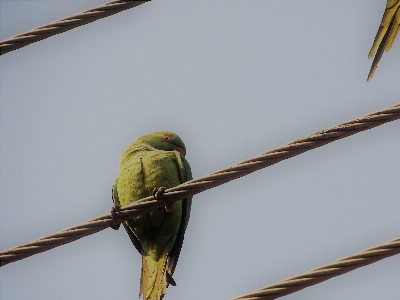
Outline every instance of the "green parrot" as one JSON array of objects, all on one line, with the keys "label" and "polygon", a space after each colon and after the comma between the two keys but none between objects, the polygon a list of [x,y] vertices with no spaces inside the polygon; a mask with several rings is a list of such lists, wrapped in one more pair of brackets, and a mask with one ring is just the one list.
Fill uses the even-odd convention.
[{"label": "green parrot", "polygon": [[[155,210],[149,213],[135,217],[130,220],[122,222],[133,244],[142,256],[142,264],[140,286],[140,295],[145,300],[158,300],[163,298],[169,284],[176,285],[172,277],[178,260],[190,214],[192,197],[188,197]],[[120,160],[120,168],[118,176],[113,186],[112,195],[115,207],[128,205],[142,198],[152,195],[157,189],[162,192],[166,188],[170,188],[192,179],[190,164],[185,160],[186,148],[179,135],[169,132],[156,132],[151,134],[141,136],[122,153]]]},{"label": "green parrot", "polygon": [[368,58],[371,58],[375,55],[367,80],[369,81],[372,78],[384,51],[389,51],[393,45],[398,33],[400,26],[400,0],[387,0],[386,8],[378,31],[375,38],[373,45],[369,53]]}]

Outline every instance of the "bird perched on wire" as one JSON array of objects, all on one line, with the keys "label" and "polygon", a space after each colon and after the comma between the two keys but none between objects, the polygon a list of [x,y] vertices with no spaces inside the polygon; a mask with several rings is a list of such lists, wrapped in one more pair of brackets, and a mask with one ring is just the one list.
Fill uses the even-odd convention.
[{"label": "bird perched on wire", "polygon": [[369,53],[368,58],[371,58],[375,55],[367,80],[368,82],[372,78],[384,51],[389,51],[393,45],[397,35],[400,28],[400,0],[387,0],[386,8],[378,31],[375,38],[373,45]]},{"label": "bird perched on wire", "polygon": [[[186,150],[185,145],[179,136],[170,132],[157,132],[141,136],[122,153],[120,160],[120,168],[118,176],[114,184],[112,194],[114,205],[111,212],[115,214],[120,206],[126,206],[142,198],[152,195],[157,198],[161,197],[166,188],[170,188],[192,179],[190,166],[185,158]],[[142,264],[139,296],[142,296],[144,300],[160,300],[165,295],[169,284],[176,285],[172,276],[177,264],[190,214],[192,196],[173,203],[168,203],[163,207],[123,222],[125,228],[133,244],[142,256]]]}]

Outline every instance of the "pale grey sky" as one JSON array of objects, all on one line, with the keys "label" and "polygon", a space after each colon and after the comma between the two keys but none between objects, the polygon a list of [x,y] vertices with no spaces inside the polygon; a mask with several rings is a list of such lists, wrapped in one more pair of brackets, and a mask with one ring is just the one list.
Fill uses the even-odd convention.
[{"label": "pale grey sky", "polygon": [[[109,211],[111,204],[111,188],[118,171],[119,155],[137,136],[159,130],[168,130],[179,134],[187,146],[187,157],[196,178],[315,132],[389,106],[399,102],[400,41],[383,57],[372,81],[365,82],[372,61],[367,58],[387,1],[310,1],[195,1],[155,0],[135,8],[33,44],[0,57],[0,156],[1,162],[0,199],[0,251],[80,223]],[[320,266],[399,236],[399,217],[400,121],[396,121],[306,153],[194,197],[191,217],[175,277],[178,287],[170,287],[165,299],[228,299]],[[138,299],[141,257],[123,230],[108,229],[78,241],[0,268],[0,299]],[[395,256],[286,297],[294,300],[329,299],[398,299],[400,292],[400,256]],[[0,40],[75,13],[102,4],[104,0],[66,1],[14,1],[0,0]]]}]

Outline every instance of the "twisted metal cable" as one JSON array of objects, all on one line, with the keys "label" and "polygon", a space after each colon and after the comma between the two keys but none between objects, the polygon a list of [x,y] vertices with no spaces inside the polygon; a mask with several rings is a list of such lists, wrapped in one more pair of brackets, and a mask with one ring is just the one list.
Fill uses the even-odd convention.
[{"label": "twisted metal cable", "polygon": [[189,181],[180,185],[166,190],[161,199],[157,200],[152,196],[147,197],[137,201],[131,205],[123,207],[117,211],[117,218],[113,219],[109,213],[81,224],[31,242],[0,252],[0,267],[7,264],[79,239],[120,223],[131,218],[163,206],[168,202],[173,202],[223,184],[234,179],[236,179],[307,151],[324,145],[334,141],[383,124],[400,118],[400,103],[385,109],[348,122],[343,123],[326,130],[319,131],[302,139],[297,140],[270,151],[264,153],[248,160],[243,161],[225,169],[215,172],[203,177]]},{"label": "twisted metal cable", "polygon": [[380,245],[360,252],[354,255],[343,258],[332,263],[312,270],[302,274],[285,280],[273,285],[257,290],[253,292],[233,299],[234,300],[269,300],[274,299],[296,292],[312,285],[314,285],[334,277],[351,271],[383,259],[400,253],[400,238],[395,239]]},{"label": "twisted metal cable", "polygon": [[19,34],[2,41],[0,41],[0,55],[2,55],[9,52],[23,47],[35,42],[45,39],[49,37],[89,23],[97,20],[137,6],[149,1],[151,0],[139,1],[112,1],[99,6],[73,15],[53,22],[33,29],[24,33]]}]

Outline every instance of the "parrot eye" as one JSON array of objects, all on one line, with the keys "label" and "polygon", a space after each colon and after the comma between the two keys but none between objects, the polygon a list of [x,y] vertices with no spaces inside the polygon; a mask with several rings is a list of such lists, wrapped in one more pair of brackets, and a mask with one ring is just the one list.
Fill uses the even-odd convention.
[{"label": "parrot eye", "polygon": [[171,136],[169,134],[165,134],[164,136],[164,140],[171,140]]}]

